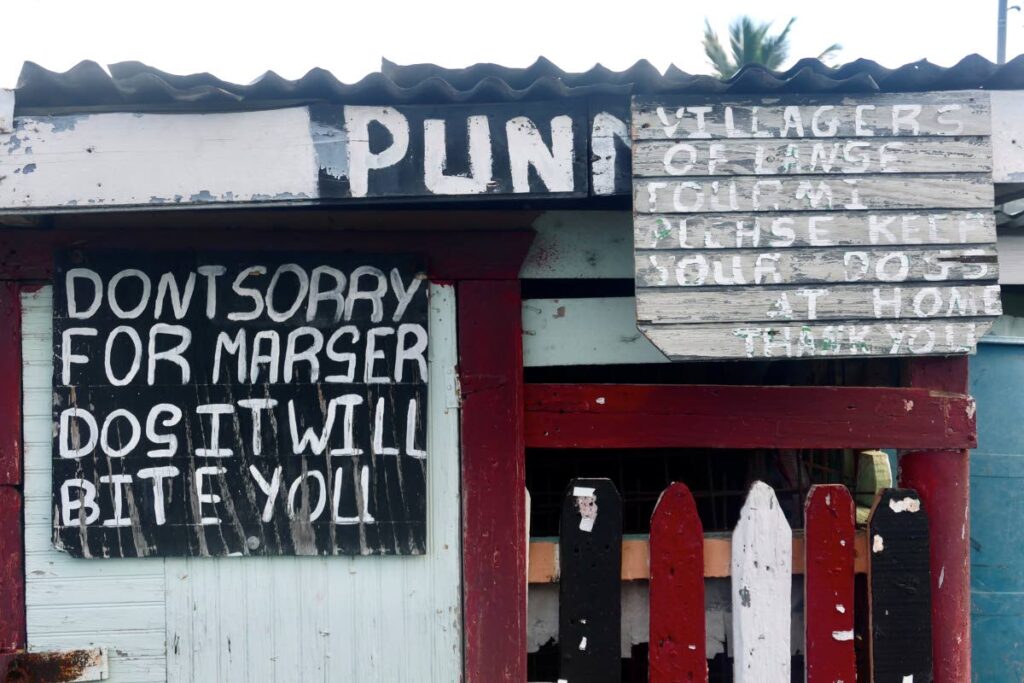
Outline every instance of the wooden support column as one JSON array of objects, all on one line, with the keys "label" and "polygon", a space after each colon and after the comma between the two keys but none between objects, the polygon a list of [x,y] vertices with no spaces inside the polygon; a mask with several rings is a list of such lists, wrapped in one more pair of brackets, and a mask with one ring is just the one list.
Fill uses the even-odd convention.
[{"label": "wooden support column", "polygon": [[457,291],[462,417],[463,554],[465,647],[465,670],[467,683],[521,682],[526,680],[526,578],[524,413],[520,282],[516,280],[460,280]]},{"label": "wooden support column", "polygon": [[21,417],[21,314],[19,288],[15,282],[0,282],[0,402],[0,654],[23,650],[26,646],[25,621],[25,580],[22,532],[23,520],[21,487],[22,481]]},{"label": "wooden support column", "polygon": [[[935,683],[965,683],[971,680],[970,577],[969,474],[968,450],[920,450],[904,452],[900,457],[900,487],[916,489],[930,518],[930,557],[932,600],[932,633]],[[905,383],[910,386],[961,394],[967,393],[968,373],[968,357],[911,359],[907,362]]]}]

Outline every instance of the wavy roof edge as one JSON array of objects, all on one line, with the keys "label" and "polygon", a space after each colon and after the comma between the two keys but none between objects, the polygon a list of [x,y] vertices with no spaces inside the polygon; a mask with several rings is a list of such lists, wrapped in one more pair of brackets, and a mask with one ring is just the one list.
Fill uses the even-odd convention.
[{"label": "wavy roof edge", "polygon": [[94,61],[83,61],[65,72],[50,71],[32,62],[24,62],[16,89],[17,110],[79,109],[104,110],[161,109],[173,110],[250,109],[313,102],[356,104],[436,104],[533,101],[602,95],[657,94],[668,93],[709,95],[730,94],[912,92],[971,89],[1024,89],[1024,54],[1000,66],[974,53],[947,68],[922,60],[891,69],[864,58],[833,68],[816,59],[802,59],[783,72],[751,64],[726,81],[707,75],[692,75],[672,65],[663,73],[643,59],[624,71],[612,71],[599,64],[584,72],[566,72],[542,57],[529,67],[517,68],[483,63],[455,70],[430,64],[400,65],[384,59],[381,69],[352,84],[343,83],[326,70],[315,68],[297,80],[287,80],[270,70],[250,84],[229,83],[209,74],[174,75],[135,61],[110,64],[107,71]]}]

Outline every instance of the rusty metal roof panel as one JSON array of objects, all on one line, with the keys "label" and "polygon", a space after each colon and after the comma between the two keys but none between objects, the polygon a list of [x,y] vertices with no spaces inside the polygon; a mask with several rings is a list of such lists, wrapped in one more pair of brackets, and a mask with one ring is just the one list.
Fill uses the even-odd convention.
[{"label": "rusty metal roof panel", "polygon": [[1024,89],[1024,55],[998,66],[978,55],[969,55],[952,67],[940,67],[924,60],[891,69],[864,58],[833,68],[816,59],[802,59],[785,71],[773,71],[757,65],[747,66],[726,82],[711,76],[689,74],[672,65],[663,73],[643,59],[624,71],[614,71],[598,65],[584,72],[566,72],[544,57],[525,69],[483,63],[460,69],[449,69],[430,64],[401,65],[385,60],[381,69],[352,84],[343,83],[326,70],[315,68],[299,79],[288,80],[271,71],[249,84],[229,83],[210,74],[172,75],[136,61],[111,64],[107,70],[93,61],[84,61],[65,72],[52,72],[30,61],[24,64],[15,93],[18,112],[74,109],[111,110],[224,110],[264,108],[311,102],[363,104],[427,104],[530,101],[602,95],[622,96],[635,93],[722,94],[911,92],[968,89]]}]

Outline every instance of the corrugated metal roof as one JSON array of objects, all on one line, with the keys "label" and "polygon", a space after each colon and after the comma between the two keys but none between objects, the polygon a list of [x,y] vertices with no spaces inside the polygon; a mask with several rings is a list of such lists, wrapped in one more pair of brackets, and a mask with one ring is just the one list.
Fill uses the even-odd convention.
[{"label": "corrugated metal roof", "polygon": [[250,84],[229,83],[206,73],[182,76],[170,74],[138,62],[125,62],[109,65],[109,72],[93,61],[84,61],[64,73],[52,72],[32,62],[25,62],[17,85],[16,100],[18,112],[62,109],[140,110],[159,109],[188,110],[256,109],[296,103],[319,102],[362,104],[419,104],[501,102],[640,93],[731,94],[866,92],[904,92],[967,89],[1024,89],[1024,54],[1001,66],[972,54],[951,67],[941,67],[922,60],[892,70],[865,58],[834,68],[814,59],[802,59],[785,71],[772,71],[756,65],[747,66],[726,82],[708,75],[691,75],[671,65],[664,74],[643,59],[624,71],[613,71],[599,65],[585,72],[565,72],[544,57],[525,69],[482,63],[461,69],[448,69],[429,64],[399,65],[385,60],[381,69],[352,84],[344,84],[324,69],[314,69],[298,80],[287,80],[270,71]]}]

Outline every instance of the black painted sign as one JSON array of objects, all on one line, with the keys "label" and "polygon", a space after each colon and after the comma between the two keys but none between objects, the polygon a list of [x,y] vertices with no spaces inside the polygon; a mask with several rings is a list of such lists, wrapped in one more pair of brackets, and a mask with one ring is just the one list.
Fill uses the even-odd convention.
[{"label": "black painted sign", "polygon": [[319,169],[319,198],[339,200],[384,198],[435,199],[576,197],[622,195],[630,193],[628,103],[625,99],[593,98],[487,104],[368,106],[319,104],[310,107],[312,132]]},{"label": "black painted sign", "polygon": [[69,252],[58,256],[54,277],[53,516],[55,546],[77,557],[381,554],[423,554],[426,546],[426,448],[428,287],[418,263],[409,257],[359,255]]}]

